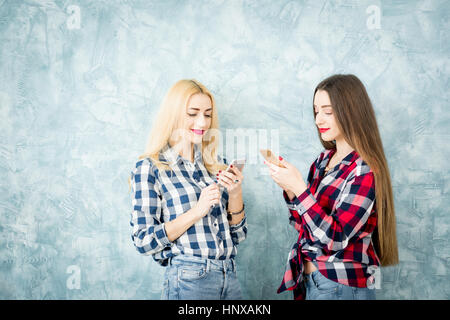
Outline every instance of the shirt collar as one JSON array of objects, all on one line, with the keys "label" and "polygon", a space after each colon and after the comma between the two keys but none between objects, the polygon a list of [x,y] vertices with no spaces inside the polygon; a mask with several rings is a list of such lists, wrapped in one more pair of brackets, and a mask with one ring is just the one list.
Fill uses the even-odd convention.
[{"label": "shirt collar", "polygon": [[[351,152],[342,159],[340,163],[342,165],[348,166],[358,159],[359,158],[359,154],[355,151],[357,150],[354,150]],[[336,148],[327,150],[323,160],[322,159],[321,167],[325,167],[328,163],[330,161],[328,161],[336,152]]]},{"label": "shirt collar", "polygon": [[[171,148],[168,142],[165,147],[161,150],[161,154],[165,159],[167,161],[172,165],[177,165],[184,160],[188,161],[190,161],[180,156],[172,146]],[[194,163],[199,162],[203,162],[202,155],[202,151],[201,144],[194,144]]]}]

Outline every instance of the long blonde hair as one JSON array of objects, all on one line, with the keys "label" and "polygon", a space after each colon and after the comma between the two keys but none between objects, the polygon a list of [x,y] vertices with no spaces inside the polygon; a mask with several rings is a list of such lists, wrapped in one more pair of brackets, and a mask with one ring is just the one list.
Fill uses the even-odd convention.
[{"label": "long blonde hair", "polygon": [[202,152],[203,162],[206,168],[209,172],[214,174],[221,170],[226,166],[218,162],[219,130],[219,122],[214,97],[204,85],[195,80],[180,80],[171,87],[163,100],[150,132],[144,153],[138,159],[150,158],[154,164],[158,169],[171,170],[169,163],[158,160],[162,149],[170,142],[177,143],[176,139],[181,139],[181,136],[176,136],[177,130],[183,127],[183,121],[189,99],[193,94],[206,94],[211,100],[212,109],[211,118],[211,125],[205,134],[202,144]]},{"label": "long blonde hair", "polygon": [[[338,126],[346,141],[361,157],[367,163],[374,173],[377,215],[377,225],[373,237],[373,244],[383,266],[398,264],[398,249],[396,233],[396,222],[392,187],[389,169],[380,136],[373,106],[362,82],[355,75],[334,75],[319,83],[314,92],[314,97],[318,90],[323,90],[328,93]],[[319,138],[323,146],[327,149],[335,149],[335,142],[322,140],[319,129],[317,129]]]}]

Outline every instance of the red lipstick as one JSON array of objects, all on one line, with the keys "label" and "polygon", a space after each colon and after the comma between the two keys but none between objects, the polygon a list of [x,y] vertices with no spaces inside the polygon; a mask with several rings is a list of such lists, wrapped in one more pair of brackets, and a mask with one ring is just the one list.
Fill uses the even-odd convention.
[{"label": "red lipstick", "polygon": [[201,130],[191,129],[194,133],[200,135],[204,135],[202,134],[206,131],[205,130]]}]

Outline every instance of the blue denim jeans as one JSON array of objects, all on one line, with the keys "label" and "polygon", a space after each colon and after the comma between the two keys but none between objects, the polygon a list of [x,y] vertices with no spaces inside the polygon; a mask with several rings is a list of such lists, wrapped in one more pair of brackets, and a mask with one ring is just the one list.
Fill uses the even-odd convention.
[{"label": "blue denim jeans", "polygon": [[321,272],[317,270],[305,276],[306,286],[306,300],[376,300],[375,289],[353,287],[341,284],[328,279],[320,273]]},{"label": "blue denim jeans", "polygon": [[164,300],[235,300],[242,299],[240,285],[237,278],[236,273],[235,261],[233,259],[219,260],[204,259],[191,256],[179,255],[171,259],[164,275],[164,284],[161,299]]}]

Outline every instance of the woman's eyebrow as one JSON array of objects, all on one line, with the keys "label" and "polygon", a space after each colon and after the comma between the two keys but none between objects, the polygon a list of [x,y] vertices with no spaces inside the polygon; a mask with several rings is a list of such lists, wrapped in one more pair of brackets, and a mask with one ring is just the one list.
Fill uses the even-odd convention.
[{"label": "woman's eyebrow", "polygon": [[[321,108],[329,107],[333,107],[330,105],[322,105]],[[312,106],[315,108],[318,106],[314,105]]]},{"label": "woman's eyebrow", "polygon": [[[200,109],[198,108],[190,107],[188,108],[196,111],[200,111]],[[209,108],[204,111],[211,111],[212,109],[213,108]]]}]

